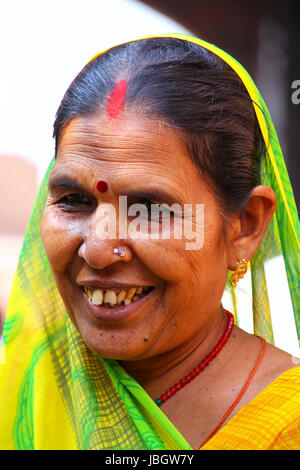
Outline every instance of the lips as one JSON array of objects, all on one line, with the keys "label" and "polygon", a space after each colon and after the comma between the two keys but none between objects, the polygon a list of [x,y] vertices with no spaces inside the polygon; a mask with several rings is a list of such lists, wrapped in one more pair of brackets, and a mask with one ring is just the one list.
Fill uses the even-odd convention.
[{"label": "lips", "polygon": [[113,322],[123,320],[127,318],[143,304],[148,301],[149,297],[154,289],[154,286],[131,286],[129,287],[125,286],[119,287],[111,286],[108,288],[103,288],[91,285],[85,285],[80,287],[84,295],[84,300],[89,312],[98,319],[105,321],[111,321]]}]

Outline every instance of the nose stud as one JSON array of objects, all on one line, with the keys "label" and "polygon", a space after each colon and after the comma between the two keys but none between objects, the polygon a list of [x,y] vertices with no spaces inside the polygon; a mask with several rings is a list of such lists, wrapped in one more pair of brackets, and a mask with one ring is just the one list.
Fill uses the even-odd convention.
[{"label": "nose stud", "polygon": [[126,253],[125,250],[120,249],[122,248],[114,248],[113,252],[114,252],[115,255],[120,257],[124,257]]}]

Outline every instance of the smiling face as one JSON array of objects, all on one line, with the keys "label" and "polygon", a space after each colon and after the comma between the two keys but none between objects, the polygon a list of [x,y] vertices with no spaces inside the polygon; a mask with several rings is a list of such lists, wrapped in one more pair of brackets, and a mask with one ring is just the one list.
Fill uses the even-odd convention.
[{"label": "smiling face", "polygon": [[[104,357],[131,361],[171,354],[175,351],[192,351],[202,340],[221,308],[220,301],[226,280],[228,261],[221,216],[215,199],[203,182],[180,139],[171,129],[157,121],[144,119],[125,114],[117,121],[102,115],[74,118],[62,130],[59,143],[57,158],[49,179],[50,192],[43,216],[41,231],[43,241],[59,290],[71,319],[86,343],[92,350]],[[119,196],[128,195],[128,206],[133,203],[145,203],[145,193],[150,203],[185,204],[204,204],[204,246],[198,250],[186,250],[186,239],[112,239],[99,237],[99,229],[103,224],[103,203],[109,203],[115,207],[118,215]],[[146,296],[126,306],[114,307],[93,306],[90,298],[95,290],[102,288],[113,292],[112,297],[118,296],[121,290],[129,291],[132,287],[150,287]],[[108,182],[107,192],[99,192],[96,185],[99,180]],[[114,253],[116,246],[124,249],[125,256],[119,256]]]}]

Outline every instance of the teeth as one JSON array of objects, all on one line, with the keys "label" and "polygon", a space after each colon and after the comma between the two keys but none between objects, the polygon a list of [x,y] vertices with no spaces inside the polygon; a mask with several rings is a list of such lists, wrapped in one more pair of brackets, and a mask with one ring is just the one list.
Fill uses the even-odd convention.
[{"label": "teeth", "polygon": [[[103,290],[101,289],[97,289],[92,293],[92,297],[91,299],[93,304],[96,305],[101,305],[103,301]],[[89,294],[89,297],[91,292],[89,288],[89,291],[88,296]]]},{"label": "teeth", "polygon": [[132,288],[128,290],[126,298],[128,299],[132,299],[132,298],[134,295],[136,291],[136,288]]},{"label": "teeth", "polygon": [[126,298],[126,292],[125,290],[121,290],[117,297],[117,301],[118,305],[120,305],[122,301]]},{"label": "teeth", "polygon": [[128,305],[135,301],[139,300],[141,298],[146,294],[149,289],[149,286],[143,287],[134,287],[127,290],[124,289],[120,290],[105,290],[98,288],[84,286],[84,290],[86,294],[89,298],[93,304],[98,306],[103,304],[108,305],[112,307],[116,305]]},{"label": "teeth", "polygon": [[108,289],[105,293],[104,298],[104,302],[110,304],[111,306],[115,306],[113,305],[117,304],[117,297],[115,291],[109,290]]},{"label": "teeth", "polygon": [[84,290],[87,295],[88,295],[89,288],[86,286],[84,286]]}]

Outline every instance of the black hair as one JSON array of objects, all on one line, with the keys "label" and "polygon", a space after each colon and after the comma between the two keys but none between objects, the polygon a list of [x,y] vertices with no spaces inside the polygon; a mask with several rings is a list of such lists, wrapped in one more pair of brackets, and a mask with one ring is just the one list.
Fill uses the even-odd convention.
[{"label": "black hair", "polygon": [[243,210],[254,187],[260,183],[260,167],[265,148],[251,99],[239,77],[224,61],[202,47],[181,39],[169,38],[152,38],[131,42],[112,48],[89,62],[77,76],[68,88],[58,109],[54,125],[55,148],[57,153],[61,128],[74,117],[86,115],[93,115],[102,111],[110,94],[119,80],[126,80],[127,88],[125,106],[152,119],[165,119],[182,138],[192,159],[216,196],[224,213],[228,215]]}]

